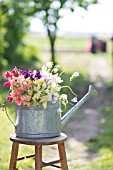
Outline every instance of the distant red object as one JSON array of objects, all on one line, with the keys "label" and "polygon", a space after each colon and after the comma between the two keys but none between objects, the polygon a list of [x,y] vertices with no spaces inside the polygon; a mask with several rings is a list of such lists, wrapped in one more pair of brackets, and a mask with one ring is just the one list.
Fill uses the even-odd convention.
[{"label": "distant red object", "polygon": [[105,41],[101,40],[100,41],[97,37],[93,36],[92,36],[89,42],[89,52],[93,53],[102,52],[106,52],[107,50],[107,45]]},{"label": "distant red object", "polygon": [[111,41],[113,41],[113,37],[112,36]]}]

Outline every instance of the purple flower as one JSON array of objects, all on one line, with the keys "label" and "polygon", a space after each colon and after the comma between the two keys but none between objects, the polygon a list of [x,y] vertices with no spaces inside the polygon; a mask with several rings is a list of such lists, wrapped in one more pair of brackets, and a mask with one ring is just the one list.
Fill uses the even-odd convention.
[{"label": "purple flower", "polygon": [[41,79],[40,78],[43,76],[39,73],[41,72],[36,72],[35,78]]},{"label": "purple flower", "polygon": [[27,68],[26,71],[23,73],[24,77],[24,78],[28,78],[29,74],[29,70]]},{"label": "purple flower", "polygon": [[22,74],[22,70],[20,69],[18,69],[18,71],[21,75]]},{"label": "purple flower", "polygon": [[33,73],[27,69],[26,70],[24,73],[23,72],[24,78],[28,78],[28,77],[32,79],[33,79]]},{"label": "purple flower", "polygon": [[33,80],[34,80],[34,74],[31,72],[29,72],[29,76],[28,77]]},{"label": "purple flower", "polygon": [[57,97],[53,95],[52,96],[52,103],[56,103],[57,99]]},{"label": "purple flower", "polygon": [[26,70],[23,74],[24,76],[24,78],[28,78],[28,77],[33,80],[36,80],[41,78],[43,76],[39,73],[41,72],[38,72],[34,73],[30,71],[27,69]]}]

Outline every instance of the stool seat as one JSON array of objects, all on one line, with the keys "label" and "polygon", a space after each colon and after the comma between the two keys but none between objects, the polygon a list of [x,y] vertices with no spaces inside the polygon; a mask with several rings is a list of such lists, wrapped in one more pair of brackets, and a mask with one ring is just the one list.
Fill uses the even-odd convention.
[{"label": "stool seat", "polygon": [[[61,168],[61,170],[68,170],[68,167],[67,162],[65,149],[64,142],[67,138],[67,135],[63,133],[61,133],[60,136],[48,138],[40,138],[36,139],[20,138],[15,135],[17,134],[11,134],[10,136],[10,140],[13,142],[12,147],[11,156],[10,161],[9,170],[18,170],[17,165],[17,161],[20,161],[27,158],[35,157],[35,170],[43,170],[41,169],[47,166],[52,166],[57,168]],[[45,145],[53,145],[56,144],[58,145],[59,157],[61,159],[46,163],[42,161],[42,146]],[[29,145],[34,145],[35,147],[35,152],[34,154],[30,154],[25,156],[18,157],[19,146],[20,144]],[[59,163],[61,163],[61,166],[55,165]]]},{"label": "stool seat", "polygon": [[14,142],[21,143],[19,144],[34,145],[36,144],[41,145],[51,145],[61,143],[63,142],[61,141],[65,141],[67,139],[67,135],[63,133],[61,133],[60,136],[47,138],[36,138],[38,139],[30,138],[31,139],[26,138],[22,138],[16,137],[16,134],[11,134],[10,136],[10,140]]}]

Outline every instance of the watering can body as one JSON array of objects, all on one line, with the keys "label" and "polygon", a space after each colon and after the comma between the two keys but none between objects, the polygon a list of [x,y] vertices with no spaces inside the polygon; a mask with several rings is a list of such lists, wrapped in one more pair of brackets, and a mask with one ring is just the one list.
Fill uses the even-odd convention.
[{"label": "watering can body", "polygon": [[17,137],[26,138],[45,138],[59,136],[63,127],[70,119],[73,115],[83,104],[89,97],[96,94],[96,90],[92,87],[94,86],[90,86],[89,89],[88,93],[75,105],[73,106],[71,110],[69,110],[61,119],[61,115],[58,111],[59,108],[61,108],[61,105],[59,101],[54,104],[50,103],[48,103],[48,107],[45,109],[44,109],[40,106],[36,106],[28,108],[27,106],[17,106],[16,111],[16,115],[15,132]]},{"label": "watering can body", "polygon": [[60,108],[60,102],[56,102],[55,104],[49,103],[46,109],[42,109],[44,108],[40,106],[26,107],[28,106],[17,106],[16,111],[16,117],[15,132],[17,137],[26,138],[47,138],[52,137],[59,136],[61,132],[61,114],[57,113],[58,108]]}]

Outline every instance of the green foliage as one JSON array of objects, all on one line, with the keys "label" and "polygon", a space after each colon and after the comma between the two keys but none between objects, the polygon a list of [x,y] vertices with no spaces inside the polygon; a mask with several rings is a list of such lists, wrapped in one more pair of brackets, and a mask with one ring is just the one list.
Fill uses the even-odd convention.
[{"label": "green foliage", "polygon": [[31,9],[30,0],[25,0],[24,2],[20,0],[21,1],[9,0],[1,0],[0,3],[0,15],[1,19],[0,26],[0,44],[2,44],[0,47],[0,71],[2,71],[4,67],[8,66],[8,64],[13,66],[16,65],[18,65],[16,66],[26,63],[27,65],[29,61],[29,63],[33,60],[37,60],[37,58],[35,53],[36,49],[35,48],[30,46],[26,46],[23,42],[24,35],[27,33],[29,26],[29,12],[31,12]]},{"label": "green foliage", "polygon": [[[4,36],[6,32],[6,30],[4,26],[5,22],[6,24],[7,19],[6,14],[6,10],[4,6],[3,7],[3,8],[0,7],[0,72],[1,72],[3,68],[7,65],[7,62],[3,57],[4,50],[7,44],[8,43],[4,40]],[[2,3],[0,1],[0,6],[1,6]]]},{"label": "green foliage", "polygon": [[113,81],[109,84],[108,88],[111,93],[112,96],[113,94]]},{"label": "green foliage", "polygon": [[7,20],[5,24],[6,31],[5,36],[4,38],[7,43],[7,46],[5,47],[4,54],[4,58],[7,59],[7,60],[9,64],[13,63],[14,58],[15,58],[17,53],[17,49],[20,44],[20,46],[22,45],[22,41],[23,37],[25,34],[28,28],[29,24],[27,16],[26,16],[24,11],[23,10],[25,6],[25,3],[23,3],[23,5],[19,2],[17,2],[13,0],[11,0],[7,5],[5,2],[4,6],[5,5],[7,9]]},{"label": "green foliage", "polygon": [[31,69],[31,71],[33,67],[35,70],[37,63],[40,63],[40,61],[38,57],[39,55],[39,49],[36,49],[34,46],[30,45],[26,45],[24,46],[19,46],[17,49],[16,56],[13,60],[13,63],[10,64],[9,67],[7,66],[8,71],[10,68],[10,70],[14,68],[16,66],[18,68],[20,68],[24,70],[27,68]]}]

